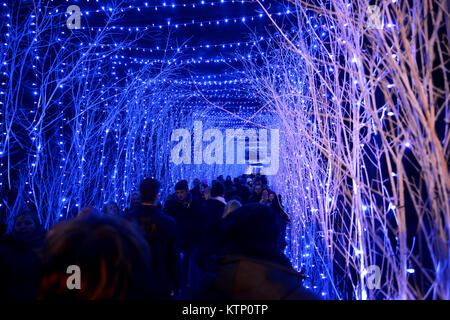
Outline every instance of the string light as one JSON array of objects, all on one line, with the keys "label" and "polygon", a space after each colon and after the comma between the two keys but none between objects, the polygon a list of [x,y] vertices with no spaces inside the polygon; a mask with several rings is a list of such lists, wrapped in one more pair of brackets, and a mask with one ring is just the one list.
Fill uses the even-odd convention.
[{"label": "string light", "polygon": [[[153,48],[131,47],[125,48],[119,48],[120,50],[124,50],[142,52],[151,52],[149,53],[161,51],[165,52],[172,51],[176,51],[180,52],[182,50],[183,52],[196,51],[200,49],[208,49],[219,48],[224,49],[244,47],[255,46],[259,42],[264,41],[264,37],[261,35],[257,41],[237,42],[233,42],[214,44],[207,44],[195,46],[191,46],[185,45],[181,47],[176,48],[172,46],[169,47],[169,49],[156,46]],[[117,45],[111,45],[107,44],[105,45],[101,45],[100,48],[111,47],[117,47]],[[90,46],[94,45],[91,42],[89,45]]]},{"label": "string light", "polygon": [[[148,25],[142,26],[126,26],[114,25],[106,27],[97,27],[89,26],[91,27],[82,26],[80,30],[98,31],[102,31],[111,30],[115,31],[136,32],[146,31],[155,28],[161,29],[164,27],[172,27],[177,28],[181,27],[198,26],[202,27],[207,26],[214,26],[221,25],[221,21],[225,24],[232,23],[245,23],[249,21],[258,21],[263,18],[268,18],[267,15],[258,14],[258,15],[245,16],[243,17],[226,18],[209,20],[197,21],[193,19],[189,21],[183,22],[173,22],[169,19],[166,24],[161,24],[153,23]],[[285,16],[293,13],[276,12],[278,13],[269,13],[269,17],[278,16]]]},{"label": "string light", "polygon": [[[243,125],[264,124],[262,117],[255,116],[255,111],[261,107],[258,94],[246,88],[250,80],[241,72],[226,72],[219,74],[205,74],[182,78],[174,78],[171,74],[152,77],[140,71],[147,65],[193,66],[224,65],[259,59],[264,53],[230,53],[231,49],[252,47],[266,40],[260,37],[255,41],[239,41],[178,46],[120,47],[120,43],[96,42],[92,40],[103,31],[111,31],[111,34],[124,36],[156,29],[174,30],[189,26],[208,27],[208,31],[224,32],[226,26],[246,25],[255,20],[264,24],[269,21],[264,13],[235,17],[223,17],[219,19],[179,21],[172,16],[163,23],[153,23],[146,26],[118,24],[107,27],[95,27],[83,22],[81,29],[68,32],[64,25],[54,25],[46,31],[60,31],[55,43],[61,46],[60,53],[78,57],[74,50],[89,57],[68,82],[62,80],[73,71],[74,65],[55,62],[58,66],[58,91],[46,106],[46,61],[45,46],[37,33],[33,34],[32,49],[36,48],[32,67],[35,77],[34,84],[29,92],[34,106],[29,112],[34,132],[30,133],[33,151],[28,154],[29,169],[26,190],[31,199],[39,195],[35,194],[36,183],[43,182],[42,172],[50,163],[42,163],[46,156],[56,160],[51,179],[56,180],[55,194],[49,194],[52,209],[58,217],[65,217],[72,206],[79,207],[92,198],[99,205],[113,199],[122,207],[127,206],[127,197],[137,186],[140,177],[157,175],[167,187],[163,192],[163,198],[169,194],[170,184],[182,177],[190,180],[199,173],[211,179],[219,172],[237,177],[246,168],[242,166],[224,167],[219,166],[175,167],[166,161],[170,152],[170,130],[182,126],[191,129],[193,120],[202,119],[205,128],[238,128]],[[178,8],[216,6],[228,3],[247,3],[243,1],[222,0],[193,4],[184,3],[153,5],[147,4],[122,8],[118,12],[134,10],[141,15],[148,14],[148,9],[171,11]],[[312,244],[315,240],[302,238],[290,242],[290,246],[305,246],[309,251],[302,257],[290,257],[297,271],[303,266],[314,269]],[[181,54],[222,48],[222,56],[208,57],[186,57]],[[97,2],[101,9],[82,11],[83,15],[89,16],[94,13],[108,13],[114,10]],[[167,53],[169,49],[181,55],[174,57],[157,58],[147,57],[147,53]],[[118,53],[115,49],[144,53],[145,57],[133,57]],[[55,18],[60,14],[68,16],[65,10],[47,12],[44,7],[37,10]],[[289,9],[271,13],[273,18],[291,15],[292,11]],[[41,117],[44,108],[51,111],[51,119]],[[69,91],[76,86],[80,88],[80,96]],[[83,194],[94,184],[94,195]],[[42,119],[52,121],[48,128],[43,127]],[[49,140],[44,133],[49,127],[52,135]],[[167,96],[156,96],[157,89],[163,91]],[[1,140],[0,149],[5,150],[5,142]],[[220,110],[204,98],[225,109]],[[147,139],[155,139],[157,148]],[[110,48],[111,52],[100,52],[106,48]],[[90,65],[98,66],[100,70],[92,69]],[[233,110],[234,116],[230,115],[226,110]],[[91,34],[83,31],[99,31]],[[47,226],[54,221],[48,220]],[[4,124],[0,124],[3,132]]]}]

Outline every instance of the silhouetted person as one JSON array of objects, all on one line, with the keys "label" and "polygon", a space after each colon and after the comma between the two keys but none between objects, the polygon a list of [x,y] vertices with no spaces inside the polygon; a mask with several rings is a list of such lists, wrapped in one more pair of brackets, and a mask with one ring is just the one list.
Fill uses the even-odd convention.
[{"label": "silhouetted person", "polygon": [[199,187],[200,185],[200,180],[197,178],[196,177],[193,181],[193,185],[194,189],[195,187]]},{"label": "silhouetted person", "polygon": [[230,176],[227,176],[225,182],[223,183],[225,188],[225,190],[230,189],[233,185],[233,183]]},{"label": "silhouetted person", "polygon": [[267,189],[263,189],[261,193],[261,200],[259,202],[260,204],[270,206],[271,204],[269,197],[269,190]]},{"label": "silhouetted person", "polygon": [[255,203],[260,201],[262,196],[262,191],[263,189],[261,184],[255,184],[253,188],[253,192],[249,199],[248,198],[248,203]]},{"label": "silhouetted person", "polygon": [[152,264],[153,268],[157,274],[161,289],[161,297],[170,298],[172,291],[176,291],[180,289],[180,272],[178,223],[172,218],[164,214],[157,206],[160,195],[160,183],[154,179],[146,179],[140,184],[141,206],[130,212],[125,218],[135,222],[140,228],[151,249],[152,255]]},{"label": "silhouetted person", "polygon": [[38,251],[42,247],[44,234],[42,230],[36,212],[23,211],[14,217],[11,233],[3,236],[0,240],[0,298],[27,300],[36,298],[38,292],[42,266]]},{"label": "silhouetted person", "polygon": [[130,203],[129,207],[124,210],[124,215],[125,215],[129,212],[137,208],[141,205],[141,196],[139,192],[133,192],[130,198]]},{"label": "silhouetted person", "polygon": [[245,177],[241,177],[236,185],[237,191],[236,196],[238,196],[241,198],[241,202],[244,204],[247,203],[248,200],[251,195],[250,189],[246,183],[246,179]]},{"label": "silhouetted person", "polygon": [[262,179],[260,175],[256,175],[254,179],[253,178],[253,183],[254,187],[256,185],[261,185],[262,187]]},{"label": "silhouetted person", "polygon": [[202,232],[206,231],[210,225],[214,224],[221,219],[223,214],[226,203],[224,196],[225,190],[223,184],[219,182],[215,182],[212,186],[211,191],[211,195],[209,199],[205,201],[205,203],[202,209]]},{"label": "silhouetted person", "polygon": [[212,186],[211,191],[211,196],[205,203],[202,209],[202,237],[198,245],[197,258],[197,264],[201,273],[205,262],[208,257],[217,252],[220,248],[220,225],[226,203],[224,197],[224,188],[223,184],[219,182],[215,182]]},{"label": "silhouetted person", "polygon": [[[49,232],[46,239],[43,253],[44,263],[44,270],[40,288],[39,299],[75,299],[79,300],[120,299],[145,299],[158,297],[155,287],[155,275],[151,267],[151,258],[150,249],[147,243],[135,226],[119,217],[88,213],[80,216],[73,220],[59,223]],[[68,269],[68,266],[79,267],[79,278],[77,279],[77,269]],[[68,287],[68,283],[76,287],[71,291]]]},{"label": "silhouetted person", "polygon": [[180,180],[175,186],[175,198],[166,201],[164,208],[165,213],[174,218],[178,224],[180,239],[180,250],[182,254],[182,259],[181,263],[183,284],[182,287],[186,286],[190,287],[190,270],[189,268],[191,255],[193,250],[196,246],[200,238],[200,225],[201,203],[193,200],[188,188],[188,184],[186,180]]},{"label": "silhouetted person", "polygon": [[261,181],[264,188],[265,185],[266,187],[268,183],[267,178],[265,175],[262,175],[261,177]]},{"label": "silhouetted person", "polygon": [[196,177],[193,181],[193,187],[190,191],[192,198],[194,201],[198,201],[202,200],[202,195],[200,185],[200,180],[197,178]]},{"label": "silhouetted person", "polygon": [[220,255],[210,259],[206,271],[202,277],[199,298],[206,299],[243,300],[266,299],[270,300],[291,299],[318,299],[315,295],[303,288],[302,283],[303,276],[292,268],[290,261],[283,254],[279,244],[280,227],[276,215],[270,207],[257,204],[247,204],[229,214],[223,221],[222,225],[225,243]]},{"label": "silhouetted person", "polygon": [[233,184],[233,183],[230,176],[227,176],[226,180],[224,184],[225,189],[225,193],[224,197],[227,202],[230,200],[231,200],[232,197],[237,195],[238,190],[235,184]]},{"label": "silhouetted person", "polygon": [[289,216],[286,213],[282,205],[281,200],[281,195],[277,195],[274,191],[270,191],[269,196],[270,207],[272,208],[277,215],[278,218],[280,222],[281,229],[280,238],[280,242],[283,249],[286,245],[287,244],[285,239],[287,226],[290,222]]},{"label": "silhouetted person", "polygon": [[204,189],[203,193],[203,197],[205,201],[208,200],[211,196],[211,188],[208,186],[207,185]]},{"label": "silhouetted person", "polygon": [[202,204],[204,203],[206,199],[205,198],[205,188],[208,188],[208,185],[206,184],[201,183],[199,186],[200,197],[199,198],[199,203]]}]

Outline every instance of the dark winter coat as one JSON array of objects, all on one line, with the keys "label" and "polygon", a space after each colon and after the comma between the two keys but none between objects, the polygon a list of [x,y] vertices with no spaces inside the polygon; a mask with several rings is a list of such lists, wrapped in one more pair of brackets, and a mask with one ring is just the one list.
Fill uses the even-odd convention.
[{"label": "dark winter coat", "polygon": [[143,232],[143,236],[147,241],[150,247],[152,256],[152,264],[156,273],[160,283],[161,291],[170,293],[170,289],[178,289],[180,286],[180,256],[179,245],[178,226],[176,221],[172,218],[164,214],[158,207],[149,205],[144,205],[139,208],[132,211],[126,216],[127,219],[137,224]]},{"label": "dark winter coat", "polygon": [[224,250],[223,254],[211,260],[207,270],[203,275],[201,279],[199,298],[204,299],[247,300],[314,300],[319,298],[307,290],[302,285],[302,280],[303,276],[292,268],[287,258],[280,252],[276,248],[272,249],[266,248],[258,248],[258,245],[242,244],[235,244]]},{"label": "dark winter coat", "polygon": [[200,236],[201,206],[200,202],[190,200],[187,206],[175,199],[171,199],[166,201],[164,208],[165,213],[176,220],[178,224],[180,239],[180,249],[185,255],[189,255],[198,243]]},{"label": "dark winter coat", "polygon": [[249,198],[251,195],[251,193],[248,187],[247,186],[238,184],[237,187],[237,196],[239,196],[242,200],[242,204],[243,204],[247,203]]},{"label": "dark winter coat", "polygon": [[259,203],[259,201],[260,201],[262,197],[262,193],[258,195],[254,193],[248,198],[248,203]]},{"label": "dark winter coat", "polygon": [[200,187],[196,186],[198,187],[193,187],[190,191],[191,196],[192,194],[192,200],[195,201],[201,201],[203,200],[202,195],[200,191]]},{"label": "dark winter coat", "polygon": [[5,235],[0,240],[0,299],[27,300],[35,299],[39,291],[40,279],[42,272],[42,262],[38,252],[42,248],[44,235],[40,233],[31,239],[21,240],[11,235]]},{"label": "dark winter coat", "polygon": [[214,199],[208,199],[205,203],[202,209],[202,236],[198,246],[197,259],[197,264],[201,271],[206,259],[212,255],[218,253],[221,249],[223,242],[221,235],[222,235],[221,224],[225,206],[224,202]]}]

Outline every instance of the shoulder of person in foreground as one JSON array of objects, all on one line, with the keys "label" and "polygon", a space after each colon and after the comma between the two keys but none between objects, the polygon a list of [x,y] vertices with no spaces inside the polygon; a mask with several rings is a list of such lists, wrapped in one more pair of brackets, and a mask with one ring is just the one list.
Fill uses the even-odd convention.
[{"label": "shoulder of person in foreground", "polygon": [[238,255],[220,255],[209,258],[205,265],[206,269],[202,276],[200,286],[200,297],[204,299],[216,299],[216,298],[245,300],[249,299],[278,300],[320,300],[320,298],[312,292],[306,289],[302,284],[301,275],[292,269],[281,266],[263,259]]}]

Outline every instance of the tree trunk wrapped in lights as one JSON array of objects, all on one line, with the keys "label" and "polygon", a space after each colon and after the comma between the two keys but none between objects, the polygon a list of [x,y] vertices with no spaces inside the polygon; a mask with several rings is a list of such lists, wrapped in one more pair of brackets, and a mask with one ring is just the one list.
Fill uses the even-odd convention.
[{"label": "tree trunk wrapped in lights", "polygon": [[154,177],[160,180],[163,187],[162,199],[166,198],[178,180],[185,179],[192,181],[195,177],[213,179],[219,174],[238,176],[246,166],[175,164],[171,160],[171,153],[174,143],[171,139],[173,130],[184,128],[191,132],[196,120],[203,121],[204,129],[221,127],[219,122],[224,122],[223,115],[217,115],[193,87],[189,75],[186,81],[181,81],[179,65],[171,62],[180,56],[176,52],[161,59],[150,60],[137,58],[126,60],[125,52],[147,37],[156,35],[144,30],[119,32],[116,28],[128,6],[120,1],[113,6],[90,12],[96,25],[91,29],[86,11],[77,25],[69,26],[75,21],[66,10],[77,6],[49,4],[37,1],[24,4],[18,1],[0,6],[2,38],[0,49],[1,104],[0,137],[0,208],[2,221],[5,214],[10,219],[26,206],[36,209],[43,225],[48,229],[57,221],[71,216],[84,206],[95,206],[100,210],[108,201],[114,201],[124,208],[144,177]]},{"label": "tree trunk wrapped in lights", "polygon": [[[96,205],[100,210],[106,200],[114,200],[124,206],[131,191],[136,189],[143,176],[156,176],[162,180],[168,175],[164,168],[168,161],[167,157],[170,132],[163,134],[183,119],[179,113],[171,109],[173,102],[181,99],[176,95],[168,95],[175,90],[170,81],[175,68],[167,64],[163,67],[149,64],[133,69],[119,60],[123,49],[131,46],[142,37],[141,33],[119,37],[109,27],[119,20],[122,2],[118,4],[105,14],[103,29],[92,33],[87,29],[70,29],[65,25],[69,16],[66,12],[67,6],[49,6],[37,1],[35,9],[17,2],[1,8],[8,18],[2,21],[3,36],[1,58],[2,93],[1,97],[2,113],[0,146],[1,175],[9,178],[2,180],[2,209],[7,208],[9,219],[26,205],[36,209],[43,225],[48,227],[58,220],[86,205]],[[81,20],[83,27],[88,20]]]},{"label": "tree trunk wrapped in lights", "polygon": [[[298,1],[292,1],[290,10],[295,18],[282,26],[270,17],[278,32],[270,40],[267,47],[256,48],[265,51],[263,64],[248,64],[247,70],[266,110],[273,115],[273,125],[279,126],[282,133],[279,179],[274,178],[278,191],[289,196],[285,197],[292,222],[291,256],[297,268],[304,268],[313,281],[322,278],[324,282],[316,287],[333,298],[379,299],[450,299],[449,258],[450,215],[449,144],[449,84],[448,7],[443,3],[425,0],[411,1],[386,1],[374,7],[367,1]],[[262,10],[269,14],[261,1]]]}]

